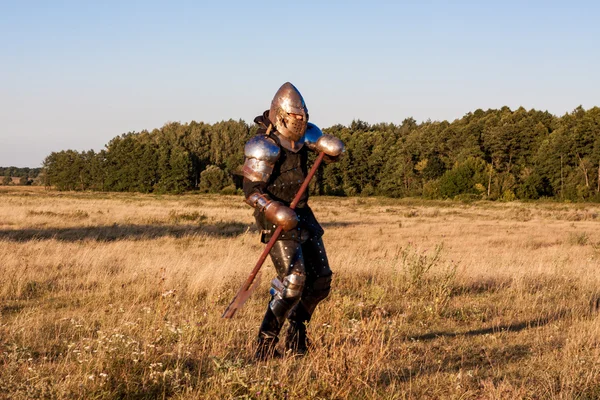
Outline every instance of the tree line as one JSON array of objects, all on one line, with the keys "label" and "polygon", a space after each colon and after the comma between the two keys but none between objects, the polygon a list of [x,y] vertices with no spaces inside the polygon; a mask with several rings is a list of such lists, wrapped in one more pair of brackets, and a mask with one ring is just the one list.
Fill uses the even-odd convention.
[{"label": "tree line", "polygon": [[[357,119],[347,126],[337,125],[322,130],[343,140],[346,145],[346,153],[339,162],[322,167],[312,185],[313,193],[325,195],[410,197],[506,200],[544,198],[575,201],[600,201],[600,108],[596,107],[586,110],[581,107],[560,117],[547,112],[504,107],[485,111],[479,109],[453,121],[427,121],[420,123],[409,117],[400,124],[382,123],[372,125]],[[245,142],[256,133],[257,127],[241,121],[230,120],[211,124],[199,122],[165,124],[161,129],[126,133],[111,140],[103,150],[79,152],[72,150],[51,153],[43,163],[45,184],[63,190],[132,191],[136,192],[177,193],[193,190],[212,192],[235,193],[241,182],[240,170],[244,159],[243,150]]]},{"label": "tree line", "polygon": [[3,177],[0,181],[1,185],[9,185],[13,184],[13,179],[14,177],[18,178],[19,185],[29,185],[37,183],[39,177],[42,170],[42,168],[32,168],[26,167],[22,168],[12,166],[8,167],[0,167],[0,177]]}]

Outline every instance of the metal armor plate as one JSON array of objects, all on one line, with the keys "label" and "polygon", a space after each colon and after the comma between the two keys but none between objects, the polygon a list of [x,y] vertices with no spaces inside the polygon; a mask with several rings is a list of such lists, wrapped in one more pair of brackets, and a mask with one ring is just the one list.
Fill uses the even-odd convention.
[{"label": "metal armor plate", "polygon": [[311,150],[316,151],[316,145],[319,138],[323,136],[321,129],[316,126],[316,125],[312,123],[307,123],[307,129],[303,138],[303,143]]},{"label": "metal armor plate", "polygon": [[[287,138],[291,141],[295,142],[301,139],[306,130],[308,119],[308,111],[306,105],[302,96],[296,87],[289,82],[285,82],[276,93],[271,103],[271,107],[269,113],[269,118],[275,127],[278,133]],[[299,120],[289,114],[295,114],[303,117]]]},{"label": "metal armor plate", "polygon": [[280,148],[273,140],[265,136],[259,135],[261,136],[256,136],[249,140],[245,146],[245,153],[246,159],[243,168],[243,173],[246,178],[254,182],[258,181],[267,182],[273,170],[275,163],[279,157],[280,153]]}]

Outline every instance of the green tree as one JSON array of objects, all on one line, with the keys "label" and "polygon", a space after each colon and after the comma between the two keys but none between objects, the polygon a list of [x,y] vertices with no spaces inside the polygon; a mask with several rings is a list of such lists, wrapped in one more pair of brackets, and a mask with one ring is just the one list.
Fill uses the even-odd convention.
[{"label": "green tree", "polygon": [[477,194],[481,192],[477,186],[484,187],[485,179],[485,172],[486,166],[485,161],[478,158],[471,157],[462,163],[457,163],[454,168],[444,173],[439,182],[440,195],[444,198],[451,198],[463,194]]},{"label": "green tree", "polygon": [[[347,126],[339,124],[323,130],[340,138],[346,145],[346,154],[336,163],[322,166],[311,185],[311,193],[341,195],[363,195],[453,197],[463,194],[481,196],[490,199],[500,199],[553,197],[564,200],[581,201],[600,200],[600,108],[596,107],[586,110],[580,107],[560,117],[541,111],[503,107],[499,109],[477,110],[453,121],[426,121],[420,124],[408,117],[399,125],[381,123],[372,125],[357,119]],[[42,169],[0,167],[0,176],[37,178],[60,190],[87,190],[180,192],[200,187],[206,191],[230,185],[232,175],[239,186],[244,144],[256,131],[256,125],[248,126],[243,121],[227,120],[212,125],[201,122],[180,123],[172,122],[152,131],[132,132],[115,137],[101,152],[67,150],[49,154]]]},{"label": "green tree", "polygon": [[201,173],[200,184],[200,190],[204,192],[216,193],[221,191],[224,188],[233,184],[231,179],[222,169],[215,165],[210,165]]}]

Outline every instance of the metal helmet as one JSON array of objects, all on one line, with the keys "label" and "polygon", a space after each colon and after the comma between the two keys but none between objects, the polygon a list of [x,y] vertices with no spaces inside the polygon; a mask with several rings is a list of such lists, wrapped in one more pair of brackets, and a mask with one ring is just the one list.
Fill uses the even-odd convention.
[{"label": "metal helmet", "polygon": [[[279,89],[273,98],[269,112],[269,119],[276,129],[278,133],[293,142],[299,141],[306,131],[308,120],[308,111],[306,105],[302,96],[296,87],[289,82],[285,82]],[[303,119],[298,119],[294,116],[289,114],[301,115]]]}]

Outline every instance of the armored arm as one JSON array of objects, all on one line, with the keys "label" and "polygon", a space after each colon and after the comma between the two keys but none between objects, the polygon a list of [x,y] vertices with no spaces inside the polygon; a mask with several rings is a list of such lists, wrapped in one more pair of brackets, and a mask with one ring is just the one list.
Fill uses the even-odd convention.
[{"label": "armored arm", "polygon": [[321,152],[325,153],[327,162],[336,162],[345,150],[343,142],[333,135],[325,134],[315,125],[311,123],[308,123],[307,129],[305,134],[304,143],[308,148],[316,152]]},{"label": "armored arm", "polygon": [[266,186],[273,171],[274,166],[280,155],[280,148],[273,140],[265,136],[260,135],[253,138],[245,145],[245,161],[243,169],[244,181],[244,190],[246,198],[246,203],[263,213],[268,221],[281,227],[286,231],[295,228],[298,222],[298,218],[295,212],[288,207],[278,202],[271,199],[265,191]]}]

